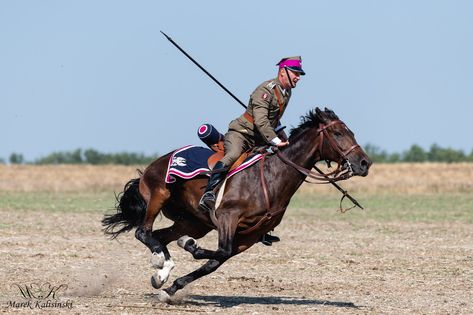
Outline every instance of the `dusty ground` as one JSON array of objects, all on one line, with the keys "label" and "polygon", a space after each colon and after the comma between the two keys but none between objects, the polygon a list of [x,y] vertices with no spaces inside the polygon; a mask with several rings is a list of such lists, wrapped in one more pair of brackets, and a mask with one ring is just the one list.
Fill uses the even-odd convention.
[{"label": "dusty ground", "polygon": [[[401,204],[403,208],[385,208],[378,199],[375,207],[363,212],[355,209],[344,215],[336,212],[337,202],[326,202],[326,209],[315,204],[313,209],[290,208],[276,232],[283,240],[269,248],[259,243],[243,254],[233,258],[214,273],[193,283],[179,294],[173,304],[161,304],[156,297],[156,291],[150,285],[151,268],[147,249],[134,239],[133,233],[122,235],[118,241],[108,241],[101,232],[102,207],[109,207],[103,196],[119,190],[128,179],[136,176],[135,167],[49,166],[0,166],[0,218],[0,313],[73,314],[195,314],[216,312],[226,314],[473,314],[473,222],[470,215],[453,216],[473,210],[472,199],[467,197],[473,188],[473,164],[451,165],[422,164],[418,165],[375,165],[368,177],[344,183],[345,187],[362,196],[374,196],[398,194],[400,200],[411,193],[446,196],[456,204],[467,201],[442,216],[432,216],[420,224],[427,212],[417,211],[415,202]],[[53,286],[68,285],[58,290],[56,297],[66,305],[62,308],[12,307],[11,302],[25,302],[19,289],[36,284],[45,287],[48,283]],[[170,281],[195,269],[202,264],[172,243],[169,248],[176,263]],[[307,194],[321,197],[330,187],[302,187]],[[216,234],[212,233],[199,242],[204,247],[216,249]],[[48,204],[48,194],[54,194],[52,200],[68,200],[68,207],[63,209]],[[394,217],[382,214],[391,212],[416,213],[410,220],[403,214]],[[87,210],[91,193],[101,203]],[[82,200],[67,199],[76,192],[86,192]],[[168,226],[163,218],[154,228]],[[445,204],[437,209],[448,209],[450,204]],[[451,193],[462,193],[457,200]],[[371,204],[368,197],[361,201]]]},{"label": "dusty ground", "polygon": [[[341,214],[334,213],[332,221],[319,221],[316,213],[311,214],[305,210],[292,210],[276,231],[283,241],[268,248],[259,244],[241,255],[233,258],[216,272],[195,282],[180,294],[173,305],[159,303],[149,282],[152,271],[147,250],[129,234],[120,237],[119,241],[109,241],[101,235],[99,221],[102,215],[95,213],[67,214],[61,213],[1,210],[2,223],[0,245],[2,278],[1,293],[2,312],[51,313],[51,309],[15,309],[8,305],[9,301],[22,301],[20,293],[15,284],[48,283],[55,285],[66,284],[68,289],[57,292],[62,300],[72,302],[73,308],[54,309],[54,313],[75,314],[177,314],[217,312],[227,314],[301,314],[305,313],[372,314],[473,314],[473,268],[472,226],[467,224],[385,223],[373,222],[353,223],[336,220]],[[200,265],[173,243],[170,249],[176,263],[170,281]],[[215,248],[215,233],[199,243],[210,248]],[[164,220],[158,225],[166,225]]]}]

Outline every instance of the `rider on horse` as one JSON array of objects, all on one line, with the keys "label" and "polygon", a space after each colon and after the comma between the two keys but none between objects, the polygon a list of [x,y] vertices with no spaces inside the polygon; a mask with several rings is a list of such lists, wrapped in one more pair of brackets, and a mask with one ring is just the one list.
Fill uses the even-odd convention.
[{"label": "rider on horse", "polygon": [[[198,128],[197,133],[200,140],[204,142],[212,151],[217,152],[224,152],[224,137],[213,125],[209,124],[203,124]],[[271,246],[273,242],[281,241],[279,237],[267,233],[261,237],[260,242],[267,246]]]},{"label": "rider on horse", "polygon": [[288,145],[289,143],[281,125],[280,120],[287,106],[292,93],[292,89],[296,87],[301,75],[306,75],[301,66],[301,56],[282,58],[282,60],[276,64],[280,67],[276,78],[266,81],[259,85],[251,95],[247,109],[244,114],[232,121],[229,125],[229,129],[224,138],[224,144],[225,154],[223,158],[215,164],[214,170],[225,169],[224,171],[213,173],[210,178],[205,191],[199,203],[200,208],[206,211],[213,209],[215,205],[216,197],[214,190],[225,177],[230,166],[239,158],[242,153],[251,149],[256,146],[267,145],[272,145],[280,147]]}]

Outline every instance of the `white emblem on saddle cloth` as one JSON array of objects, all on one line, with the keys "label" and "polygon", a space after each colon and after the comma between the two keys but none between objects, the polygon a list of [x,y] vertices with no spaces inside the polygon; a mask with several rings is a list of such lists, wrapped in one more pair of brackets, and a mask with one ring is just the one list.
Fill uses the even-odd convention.
[{"label": "white emblem on saddle cloth", "polygon": [[[165,178],[165,183],[173,183],[176,181],[176,177],[184,179],[189,179],[204,173],[209,177],[208,158],[214,153],[209,149],[190,145],[174,151],[169,159],[168,166]],[[239,166],[228,173],[227,178],[228,178],[248,167],[255,163],[263,157],[260,153],[255,156],[248,158]],[[177,154],[183,154],[185,150],[187,154],[183,156],[177,156]]]},{"label": "white emblem on saddle cloth", "polygon": [[185,158],[181,157],[173,157],[173,159],[171,165],[172,166],[186,166],[187,164],[187,162]]}]

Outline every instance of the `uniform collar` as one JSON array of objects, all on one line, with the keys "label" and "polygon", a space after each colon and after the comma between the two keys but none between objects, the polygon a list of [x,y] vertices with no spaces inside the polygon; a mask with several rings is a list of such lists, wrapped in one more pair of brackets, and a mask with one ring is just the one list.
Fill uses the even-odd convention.
[{"label": "uniform collar", "polygon": [[275,82],[281,93],[285,96],[289,95],[290,92],[282,87],[282,85],[278,78],[276,77],[273,81]]}]

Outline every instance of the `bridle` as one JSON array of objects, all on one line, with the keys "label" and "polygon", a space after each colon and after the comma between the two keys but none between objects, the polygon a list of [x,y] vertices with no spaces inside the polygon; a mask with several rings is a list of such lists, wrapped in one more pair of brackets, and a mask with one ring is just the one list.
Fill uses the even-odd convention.
[{"label": "bridle", "polygon": [[[270,199],[268,185],[264,175],[264,166],[265,158],[268,153],[276,153],[279,158],[286,164],[291,166],[305,176],[320,181],[317,183],[331,183],[335,186],[343,193],[340,203],[340,211],[345,212],[353,208],[358,205],[362,208],[356,200],[349,196],[347,192],[339,187],[335,182],[340,180],[347,179],[353,175],[353,171],[350,163],[347,157],[351,152],[360,146],[356,144],[345,150],[339,147],[339,146],[327,130],[330,127],[339,124],[343,125],[349,132],[351,132],[345,124],[340,120],[335,120],[326,124],[320,123],[317,132],[320,137],[315,149],[314,154],[318,149],[321,157],[325,138],[332,149],[336,151],[340,156],[337,169],[330,173],[325,174],[314,165],[313,168],[320,172],[317,173],[298,165],[291,161],[276,147],[267,147],[260,164],[260,177],[263,191],[264,201],[266,212],[256,224],[246,230],[238,232],[241,234],[247,234],[254,231],[267,221],[285,211],[285,208],[273,210],[270,203]],[[342,203],[345,197],[355,202],[355,206],[343,210]],[[346,165],[345,169],[341,165]],[[213,219],[217,222],[216,218]]]},{"label": "bridle", "polygon": [[[329,183],[350,178],[353,174],[353,170],[348,158],[348,155],[354,150],[360,147],[358,144],[353,145],[347,149],[342,149],[334,139],[332,135],[328,132],[328,128],[339,124],[343,125],[349,132],[351,132],[345,124],[340,120],[334,120],[326,124],[320,123],[317,133],[319,134],[319,140],[315,149],[315,153],[318,149],[321,157],[323,155],[324,139],[326,139],[330,147],[337,152],[340,157],[338,161],[336,161],[338,165],[337,169],[329,173],[322,173],[319,169],[317,173],[298,165],[291,161],[279,150],[276,151],[277,156],[285,163],[291,166],[307,177],[319,181],[319,183]],[[313,168],[316,168],[315,164]]]}]

